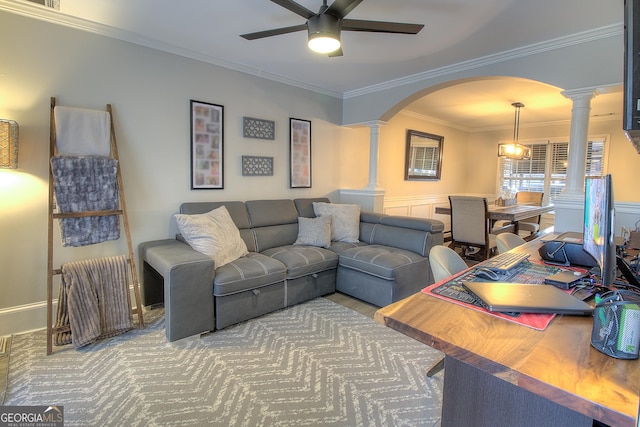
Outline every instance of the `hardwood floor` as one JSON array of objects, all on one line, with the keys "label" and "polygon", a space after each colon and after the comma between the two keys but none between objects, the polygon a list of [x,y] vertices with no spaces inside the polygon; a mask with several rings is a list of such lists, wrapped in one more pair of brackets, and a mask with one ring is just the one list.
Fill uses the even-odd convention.
[{"label": "hardwood floor", "polygon": [[380,307],[375,306],[358,299],[349,296],[338,292],[335,293],[324,296],[324,297],[336,303],[344,306],[362,314],[368,317],[373,318],[375,313]]}]

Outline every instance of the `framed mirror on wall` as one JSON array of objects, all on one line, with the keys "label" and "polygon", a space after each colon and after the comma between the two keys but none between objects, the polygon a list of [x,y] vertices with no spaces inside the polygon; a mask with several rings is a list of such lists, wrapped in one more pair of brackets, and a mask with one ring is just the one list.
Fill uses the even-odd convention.
[{"label": "framed mirror on wall", "polygon": [[407,128],[406,139],[405,180],[439,180],[441,177],[441,171],[443,148],[444,137]]}]

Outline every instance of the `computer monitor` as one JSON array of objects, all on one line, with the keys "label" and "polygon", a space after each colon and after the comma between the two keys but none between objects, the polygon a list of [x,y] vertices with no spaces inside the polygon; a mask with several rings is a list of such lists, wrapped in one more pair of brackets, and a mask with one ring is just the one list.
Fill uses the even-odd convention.
[{"label": "computer monitor", "polygon": [[585,186],[584,223],[583,248],[597,261],[601,271],[602,286],[609,286],[613,285],[616,275],[617,266],[616,261],[616,249],[614,237],[614,219],[615,215],[612,182],[611,174],[597,177],[586,177]]}]

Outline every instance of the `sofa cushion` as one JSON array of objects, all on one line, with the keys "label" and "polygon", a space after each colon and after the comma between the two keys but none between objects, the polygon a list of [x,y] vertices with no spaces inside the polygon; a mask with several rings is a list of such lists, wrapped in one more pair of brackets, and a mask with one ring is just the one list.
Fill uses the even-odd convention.
[{"label": "sofa cushion", "polygon": [[298,217],[298,236],[293,245],[307,245],[328,248],[331,246],[331,217],[327,216],[323,217],[313,218]]},{"label": "sofa cushion", "polygon": [[214,261],[216,269],[248,253],[247,246],[240,236],[240,232],[234,223],[226,207],[222,206],[206,213],[189,215],[183,214],[176,214],[175,216],[180,232],[189,245],[195,250],[211,257]]},{"label": "sofa cushion", "polygon": [[217,269],[215,274],[213,292],[214,296],[223,296],[254,289],[284,281],[286,274],[286,267],[280,262],[275,259],[269,257],[255,252],[251,252],[245,256],[235,260]]},{"label": "sofa cushion", "polygon": [[324,248],[308,246],[299,246],[289,245],[266,250],[262,253],[279,261],[287,267],[287,278],[291,279],[308,275],[331,269],[336,268],[338,264],[338,256],[333,252]]},{"label": "sofa cushion", "polygon": [[356,204],[339,204],[315,202],[313,204],[314,211],[317,217],[327,216],[331,216],[331,225],[332,241],[357,242],[359,239],[360,229],[359,231],[360,217],[360,206]]},{"label": "sofa cushion", "polygon": [[395,270],[411,264],[424,262],[425,258],[411,251],[380,245],[367,245],[344,250],[340,254],[339,261],[339,265],[389,280],[395,279]]},{"label": "sofa cushion", "polygon": [[363,246],[367,245],[367,243],[360,241],[356,242],[332,242],[331,245],[330,250],[334,252],[339,255],[340,254],[345,250],[361,246]]},{"label": "sofa cushion", "polygon": [[297,237],[298,231],[298,214],[295,206],[292,200],[288,199],[281,199],[277,200],[255,200],[245,202],[251,225],[251,230],[253,237],[255,252],[261,253],[267,249],[286,245],[290,245],[294,243]]},{"label": "sofa cushion", "polygon": [[246,207],[252,228],[262,227],[286,224],[296,224],[298,216],[297,210],[292,200],[288,199],[279,199],[275,200],[254,200],[245,202]]},{"label": "sofa cushion", "polygon": [[319,197],[315,198],[298,198],[293,200],[296,208],[298,212],[298,216],[304,217],[313,218],[317,216],[314,211],[313,204],[315,202],[319,202],[330,203],[330,199],[323,197]]}]

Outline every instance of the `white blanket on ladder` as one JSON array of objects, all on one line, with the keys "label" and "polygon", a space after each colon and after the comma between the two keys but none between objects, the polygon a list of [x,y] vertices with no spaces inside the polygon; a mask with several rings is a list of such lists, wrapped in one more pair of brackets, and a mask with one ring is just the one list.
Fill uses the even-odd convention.
[{"label": "white blanket on ladder", "polygon": [[111,124],[109,112],[105,111],[57,106],[54,109],[54,115],[56,131],[56,146],[60,155],[71,155],[80,156],[87,155],[110,156],[110,150]]}]

